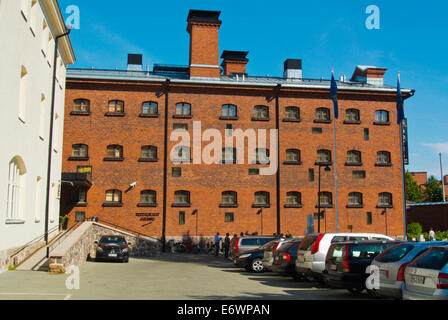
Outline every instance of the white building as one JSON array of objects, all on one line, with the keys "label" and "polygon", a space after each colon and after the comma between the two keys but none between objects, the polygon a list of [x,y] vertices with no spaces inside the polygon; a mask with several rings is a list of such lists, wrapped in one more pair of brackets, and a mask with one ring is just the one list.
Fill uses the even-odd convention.
[{"label": "white building", "polygon": [[53,69],[57,67],[54,116],[51,176],[50,185],[49,229],[54,236],[59,223],[59,194],[61,179],[61,164],[64,111],[65,83],[66,67],[75,60],[69,37],[65,36],[60,38],[56,67],[54,63],[55,38],[67,31],[57,0],[1,0],[0,5],[0,43],[2,43],[0,53],[0,97],[2,114],[0,118],[0,131],[3,138],[0,143],[0,270],[8,266],[9,256],[33,240],[35,244],[22,252],[19,260],[24,258],[25,253],[30,252],[42,243],[45,232],[45,215],[47,188],[47,175],[51,110]]}]

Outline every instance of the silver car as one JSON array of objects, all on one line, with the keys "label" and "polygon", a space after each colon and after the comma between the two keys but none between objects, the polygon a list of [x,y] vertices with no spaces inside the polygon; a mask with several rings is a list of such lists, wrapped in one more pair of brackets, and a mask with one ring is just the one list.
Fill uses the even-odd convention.
[{"label": "silver car", "polygon": [[405,277],[405,284],[403,288],[403,299],[408,300],[448,300],[448,246],[436,246],[438,247],[433,247],[410,263],[405,270],[404,279]]},{"label": "silver car", "polygon": [[444,245],[448,245],[448,242],[439,241],[441,242],[411,242],[398,244],[386,250],[376,257],[372,262],[372,265],[378,266],[380,273],[380,289],[375,291],[376,294],[387,297],[402,299],[402,289],[404,285],[404,271],[408,264],[418,256],[433,246]]},{"label": "silver car", "polygon": [[290,238],[282,238],[280,239],[274,240],[264,247],[263,265],[264,265],[265,270],[267,270],[271,271],[274,260],[274,256],[276,251],[282,246],[287,243],[294,239]]}]

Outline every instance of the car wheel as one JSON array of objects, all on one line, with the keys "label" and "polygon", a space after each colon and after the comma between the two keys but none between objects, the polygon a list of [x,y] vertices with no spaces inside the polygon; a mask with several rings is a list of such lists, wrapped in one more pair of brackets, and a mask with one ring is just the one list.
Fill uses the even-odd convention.
[{"label": "car wheel", "polygon": [[292,278],[297,281],[300,281],[303,277],[300,275],[294,272],[292,273],[291,274]]},{"label": "car wheel", "polygon": [[358,294],[363,292],[364,290],[365,289],[354,288],[350,288],[352,289],[347,289],[348,291],[354,294]]},{"label": "car wheel", "polygon": [[251,263],[251,270],[254,272],[258,273],[263,272],[264,267],[261,259],[253,259]]}]

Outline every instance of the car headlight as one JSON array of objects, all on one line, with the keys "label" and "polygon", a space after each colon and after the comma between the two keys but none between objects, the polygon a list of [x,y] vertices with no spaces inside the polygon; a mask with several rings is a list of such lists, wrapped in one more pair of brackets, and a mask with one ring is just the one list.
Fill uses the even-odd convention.
[{"label": "car headlight", "polygon": [[240,258],[247,258],[251,256],[251,254],[244,254],[240,256],[238,257]]}]

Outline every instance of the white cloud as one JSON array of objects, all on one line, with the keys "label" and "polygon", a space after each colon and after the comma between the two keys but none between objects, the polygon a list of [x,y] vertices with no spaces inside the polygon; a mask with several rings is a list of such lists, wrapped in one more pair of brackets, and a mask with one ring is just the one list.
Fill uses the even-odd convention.
[{"label": "white cloud", "polygon": [[442,142],[438,143],[423,143],[424,146],[429,147],[433,149],[439,153],[448,153],[448,142]]}]

